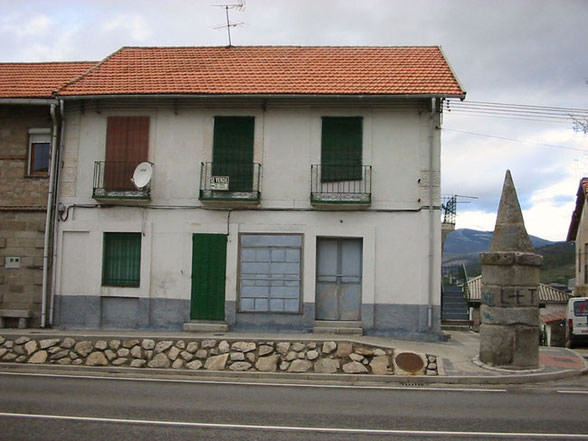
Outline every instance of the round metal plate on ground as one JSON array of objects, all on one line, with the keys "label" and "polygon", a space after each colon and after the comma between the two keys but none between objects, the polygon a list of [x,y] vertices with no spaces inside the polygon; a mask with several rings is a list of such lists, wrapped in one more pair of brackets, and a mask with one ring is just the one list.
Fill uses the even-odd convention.
[{"label": "round metal plate on ground", "polygon": [[397,355],[395,361],[398,367],[403,370],[407,372],[414,373],[421,371],[424,367],[424,362],[422,358],[418,355],[414,353],[409,352],[405,352]]}]

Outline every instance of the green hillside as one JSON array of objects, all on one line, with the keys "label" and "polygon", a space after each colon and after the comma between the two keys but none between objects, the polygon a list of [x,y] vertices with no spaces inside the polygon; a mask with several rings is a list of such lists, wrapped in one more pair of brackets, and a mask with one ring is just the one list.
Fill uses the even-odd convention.
[{"label": "green hillside", "polygon": [[559,242],[554,244],[537,249],[537,252],[543,256],[544,262],[541,273],[541,282],[546,284],[553,283],[559,283],[567,285],[568,280],[575,277],[575,245],[571,242]]},{"label": "green hillside", "polygon": [[[544,263],[541,272],[541,283],[547,284],[556,283],[567,285],[568,280],[575,277],[575,245],[571,242],[559,242],[535,249],[537,253],[543,255]],[[479,261],[479,253],[467,253],[465,254],[452,254],[444,256],[444,266],[451,266],[465,264],[469,278],[481,275],[481,269]]]}]

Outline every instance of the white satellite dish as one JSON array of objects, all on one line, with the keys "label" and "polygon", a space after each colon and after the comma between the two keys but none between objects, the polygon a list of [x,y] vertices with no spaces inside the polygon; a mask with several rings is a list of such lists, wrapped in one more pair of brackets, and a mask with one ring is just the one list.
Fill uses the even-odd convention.
[{"label": "white satellite dish", "polygon": [[141,162],[135,169],[131,180],[138,190],[142,190],[149,184],[152,177],[152,165],[148,162]]}]

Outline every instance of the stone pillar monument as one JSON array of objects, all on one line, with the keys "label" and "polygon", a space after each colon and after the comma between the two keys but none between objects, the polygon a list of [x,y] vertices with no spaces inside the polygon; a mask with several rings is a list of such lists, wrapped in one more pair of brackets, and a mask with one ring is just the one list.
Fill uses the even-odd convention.
[{"label": "stone pillar monument", "polygon": [[492,366],[510,369],[532,369],[538,367],[539,343],[539,304],[538,287],[543,257],[534,252],[534,248],[525,228],[522,214],[510,172],[507,170],[497,216],[493,239],[489,252],[480,254],[482,269],[482,294],[479,359],[482,363]]}]

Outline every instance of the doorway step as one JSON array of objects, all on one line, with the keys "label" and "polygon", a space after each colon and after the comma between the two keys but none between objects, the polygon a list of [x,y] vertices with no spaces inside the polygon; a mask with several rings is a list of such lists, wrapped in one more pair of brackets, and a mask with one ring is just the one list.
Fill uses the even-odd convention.
[{"label": "doorway step", "polygon": [[184,323],[183,327],[183,331],[188,332],[229,332],[229,325],[222,321],[191,320],[190,322]]},{"label": "doorway step", "polygon": [[316,320],[314,323],[313,333],[318,334],[327,334],[350,335],[363,335],[363,330],[361,321],[336,321]]}]

